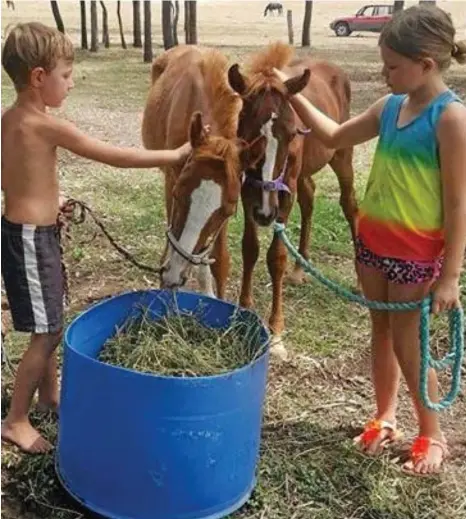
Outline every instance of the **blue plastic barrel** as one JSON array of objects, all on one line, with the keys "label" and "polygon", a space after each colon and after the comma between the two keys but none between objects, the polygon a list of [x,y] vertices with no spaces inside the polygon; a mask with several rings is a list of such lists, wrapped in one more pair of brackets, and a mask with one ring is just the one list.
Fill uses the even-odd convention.
[{"label": "blue plastic barrel", "polygon": [[[197,310],[202,302],[204,324],[215,327],[225,327],[233,313],[239,311],[246,318],[258,318],[254,313],[223,301],[193,293],[152,290],[122,294],[95,305],[77,317],[70,325],[65,333],[59,436],[57,455],[57,473],[65,488],[87,508],[113,519],[212,519],[226,516],[243,505],[248,499],[255,484],[255,473],[259,451],[261,426],[268,360],[268,351],[249,365],[224,375],[193,378],[168,377],[142,373],[102,363],[96,359],[102,346],[129,317],[138,315],[143,307],[150,307],[154,320],[163,317],[175,306],[182,312]],[[266,344],[270,340],[266,329],[261,323],[260,342]]]}]

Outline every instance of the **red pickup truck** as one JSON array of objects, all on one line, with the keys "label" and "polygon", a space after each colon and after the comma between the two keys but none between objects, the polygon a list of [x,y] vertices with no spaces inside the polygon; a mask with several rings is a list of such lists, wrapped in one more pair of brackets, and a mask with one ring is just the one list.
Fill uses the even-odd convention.
[{"label": "red pickup truck", "polygon": [[349,36],[353,32],[367,31],[370,32],[380,32],[385,24],[390,20],[394,12],[393,5],[381,4],[383,5],[367,5],[358,10],[355,16],[351,16],[338,18],[331,22],[330,27],[335,33],[339,37]]}]

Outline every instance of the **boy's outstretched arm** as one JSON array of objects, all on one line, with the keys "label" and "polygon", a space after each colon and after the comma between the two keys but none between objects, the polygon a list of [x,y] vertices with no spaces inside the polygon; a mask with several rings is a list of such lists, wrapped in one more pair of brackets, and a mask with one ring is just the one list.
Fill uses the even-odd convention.
[{"label": "boy's outstretched arm", "polygon": [[51,138],[53,143],[58,146],[66,149],[80,156],[116,167],[125,168],[146,168],[176,164],[186,159],[192,151],[191,145],[188,141],[181,147],[171,150],[149,150],[142,148],[118,147],[88,136],[71,123],[55,118],[48,129],[51,134]]},{"label": "boy's outstretched arm", "polygon": [[[361,114],[352,118],[341,124],[337,123],[314,106],[303,95],[299,93],[289,98],[291,104],[305,125],[310,128],[321,141],[330,148],[335,149],[339,149],[359,144],[367,141],[378,136],[379,132],[379,122],[381,113],[386,101],[386,97],[379,100]],[[289,78],[286,74],[274,67],[273,71],[276,77],[284,82]]]}]

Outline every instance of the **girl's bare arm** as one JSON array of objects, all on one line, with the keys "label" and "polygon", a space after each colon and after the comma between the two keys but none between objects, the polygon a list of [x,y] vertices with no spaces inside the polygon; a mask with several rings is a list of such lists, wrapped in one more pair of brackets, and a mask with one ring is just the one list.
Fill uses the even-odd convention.
[{"label": "girl's bare arm", "polygon": [[[447,107],[439,122],[437,133],[439,142],[444,212],[445,246],[445,257],[440,280],[438,282],[434,304],[434,311],[439,311],[459,305],[459,292],[458,285],[464,259],[466,244],[466,107],[458,103],[453,103]],[[451,295],[452,290],[457,295]]]},{"label": "girl's bare arm", "polygon": [[[375,103],[363,113],[341,124],[337,123],[318,109],[300,93],[290,97],[290,102],[293,107],[305,125],[310,128],[321,141],[330,148],[335,149],[339,149],[359,144],[367,141],[378,136],[380,116],[386,101],[387,96],[379,100]],[[283,81],[287,80],[288,76],[278,69],[274,69],[275,75]]]}]

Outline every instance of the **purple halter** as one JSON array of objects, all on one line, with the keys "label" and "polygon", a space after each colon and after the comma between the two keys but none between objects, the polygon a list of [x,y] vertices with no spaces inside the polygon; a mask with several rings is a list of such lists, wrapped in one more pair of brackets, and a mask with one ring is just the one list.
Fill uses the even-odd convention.
[{"label": "purple halter", "polygon": [[[270,181],[266,181],[260,180],[250,177],[245,174],[245,183],[246,183],[254,187],[260,188],[266,192],[276,192],[283,191],[291,194],[290,188],[284,183],[284,177],[286,172],[288,161],[288,155],[287,155],[281,172],[279,176],[274,180]],[[298,128],[297,131],[298,135],[304,136],[310,133],[312,131],[306,128],[302,129]]]},{"label": "purple halter", "polygon": [[256,179],[252,177],[246,175],[245,180],[246,183],[254,187],[257,187],[264,190],[266,192],[272,192],[283,191],[291,193],[290,189],[284,182],[284,178],[287,166],[288,160],[288,156],[287,156],[284,163],[282,170],[279,176],[275,180],[269,181],[265,181]]}]

